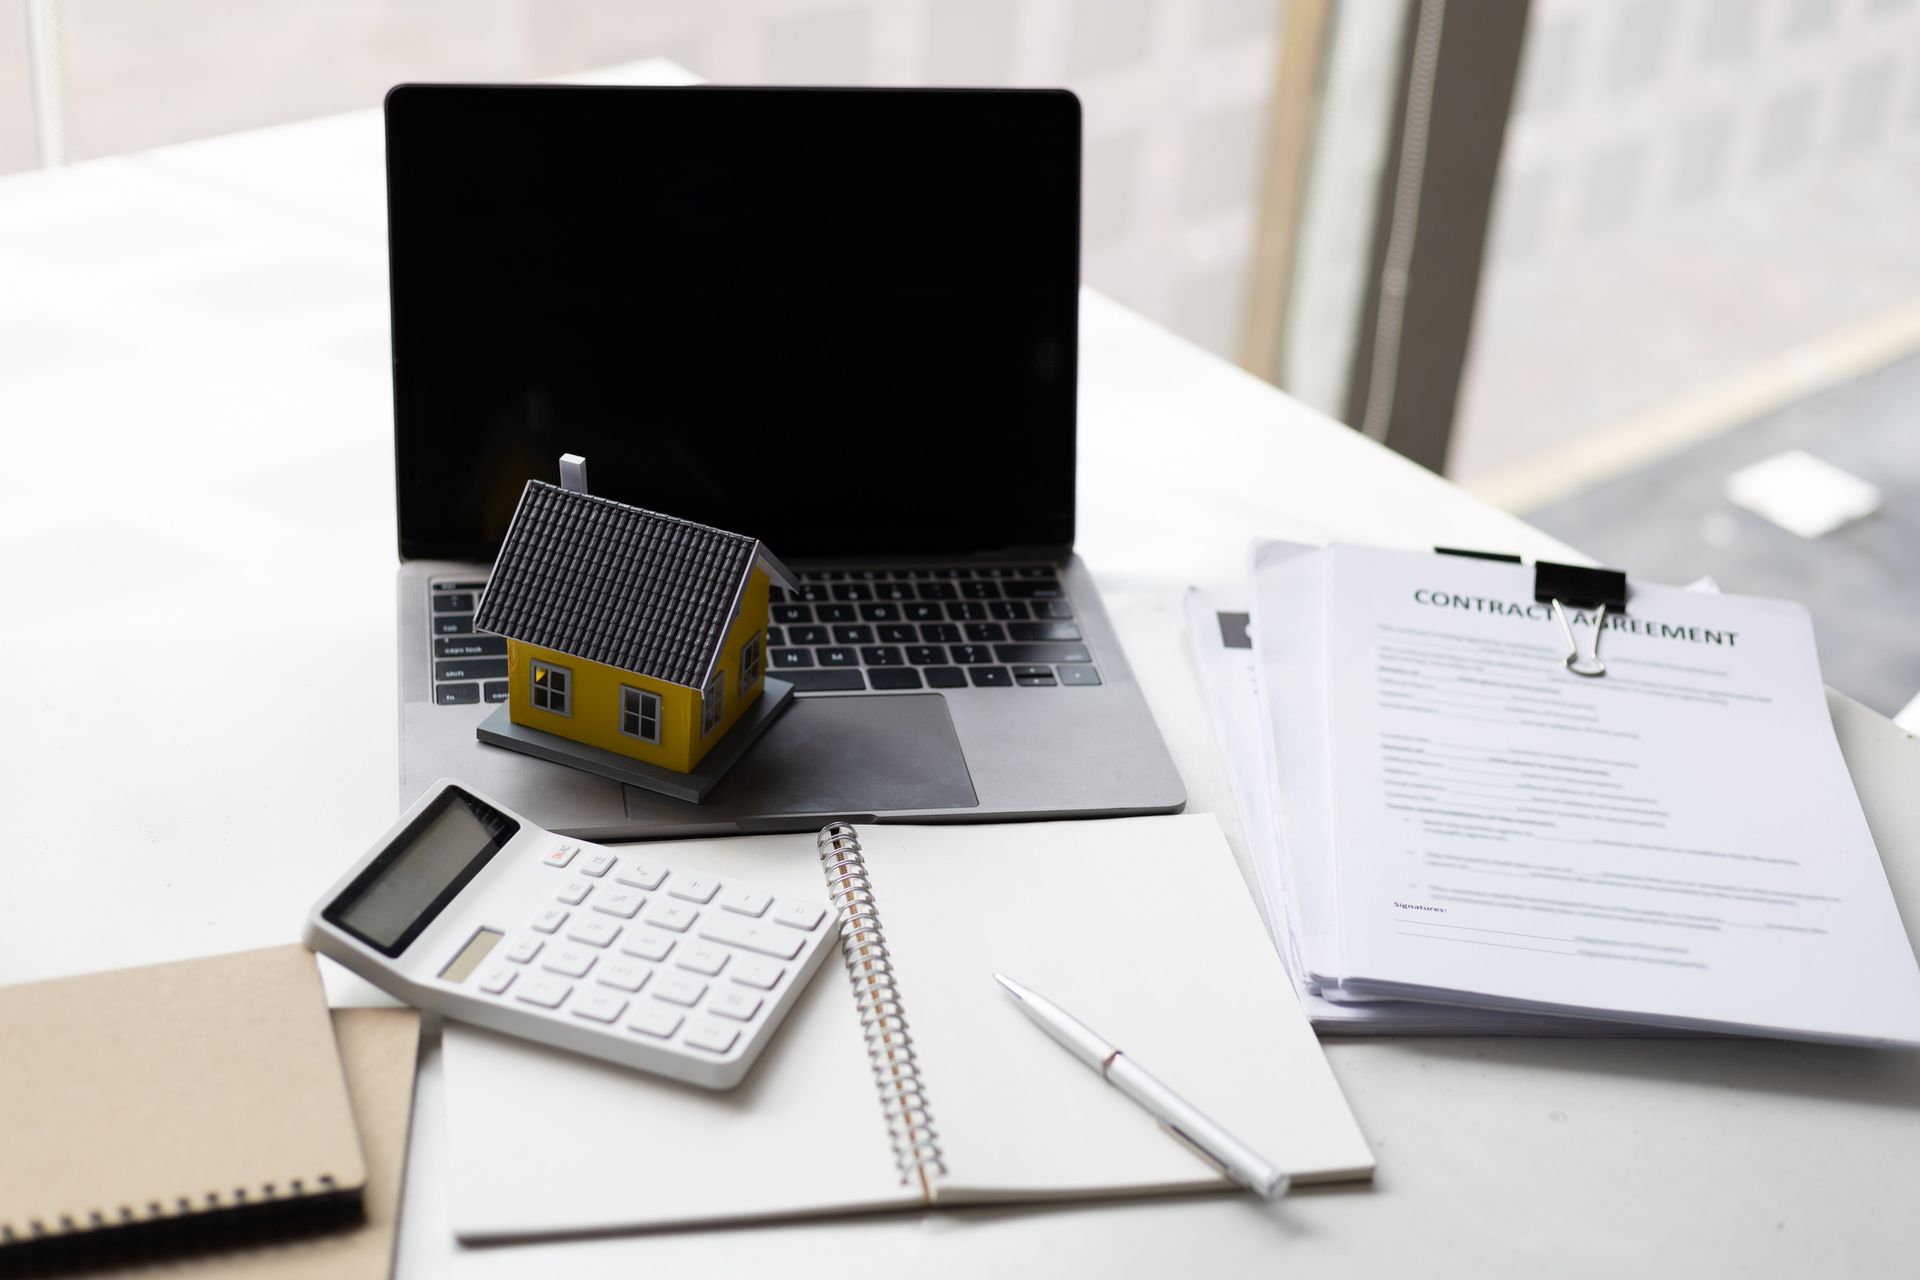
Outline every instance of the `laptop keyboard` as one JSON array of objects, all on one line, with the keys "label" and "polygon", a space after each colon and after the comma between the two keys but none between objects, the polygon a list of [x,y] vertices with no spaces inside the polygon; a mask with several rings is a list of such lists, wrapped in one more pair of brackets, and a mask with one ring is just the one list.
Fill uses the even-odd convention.
[{"label": "laptop keyboard", "polygon": [[[1054,567],[1043,566],[820,570],[799,573],[796,591],[772,587],[768,640],[769,671],[804,692],[845,692],[964,688],[1044,688],[1100,685],[1101,678]],[[432,583],[433,699],[443,705],[506,701],[508,684],[505,640],[471,633],[471,616],[484,582],[446,581]]]}]

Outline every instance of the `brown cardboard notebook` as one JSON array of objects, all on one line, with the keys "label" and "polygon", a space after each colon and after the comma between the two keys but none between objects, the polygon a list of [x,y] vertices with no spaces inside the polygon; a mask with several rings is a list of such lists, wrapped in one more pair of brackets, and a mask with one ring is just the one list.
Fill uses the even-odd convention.
[{"label": "brown cardboard notebook", "polygon": [[0,1265],[75,1258],[98,1246],[213,1244],[224,1234],[265,1224],[313,1226],[360,1215],[367,1174],[328,1009],[311,952],[296,945],[0,988],[0,1022],[8,1043],[0,1058],[0,1124],[7,1155],[0,1163]]}]

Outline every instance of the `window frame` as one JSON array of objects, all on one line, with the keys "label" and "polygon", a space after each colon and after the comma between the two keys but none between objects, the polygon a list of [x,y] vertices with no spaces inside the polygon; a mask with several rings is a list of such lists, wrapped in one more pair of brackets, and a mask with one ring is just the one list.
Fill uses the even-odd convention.
[{"label": "window frame", "polygon": [[[738,695],[744,696],[759,680],[764,671],[765,660],[764,629],[754,633],[743,642],[740,652],[740,666],[737,688]],[[749,654],[752,658],[752,664],[748,662]]]},{"label": "window frame", "polygon": [[[621,734],[649,745],[661,745],[664,702],[658,692],[622,683],[619,687],[620,693],[618,729]],[[637,730],[628,730],[627,723],[629,712],[627,704],[629,694],[633,695],[637,704],[632,714]],[[653,724],[653,734],[649,737],[644,731],[649,717]]]},{"label": "window frame", "polygon": [[[541,659],[529,657],[529,705],[534,709],[568,718],[572,717],[572,669]],[[558,706],[553,705],[556,698],[555,685],[550,681],[542,681],[539,674],[543,669],[550,675],[558,674],[561,678],[557,696]],[[548,700],[544,704],[541,700],[542,695]]]},{"label": "window frame", "polygon": [[709,737],[721,722],[724,690],[723,669],[716,669],[706,688],[702,690],[702,738]]}]

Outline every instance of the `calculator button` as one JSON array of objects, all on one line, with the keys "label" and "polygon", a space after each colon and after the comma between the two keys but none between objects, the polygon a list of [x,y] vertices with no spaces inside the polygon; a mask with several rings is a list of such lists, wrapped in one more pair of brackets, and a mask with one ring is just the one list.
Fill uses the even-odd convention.
[{"label": "calculator button", "polygon": [[576,878],[565,883],[556,896],[559,901],[571,905],[578,905],[587,897],[593,887],[590,882]]},{"label": "calculator button", "polygon": [[718,882],[710,877],[694,876],[675,874],[668,883],[667,890],[672,896],[694,902],[704,904],[711,901],[720,886]]},{"label": "calculator button", "polygon": [[753,921],[730,916],[723,912],[709,914],[698,931],[699,937],[789,961],[797,956],[804,944],[804,939],[792,930],[778,927],[768,921]]},{"label": "calculator button", "polygon": [[563,946],[552,950],[542,962],[542,968],[572,977],[584,976],[593,965],[595,958],[594,954],[581,948]]},{"label": "calculator button", "polygon": [[510,945],[505,954],[507,960],[521,964],[528,963],[538,955],[543,945],[542,939],[535,937],[521,936]]},{"label": "calculator button", "polygon": [[728,891],[721,901],[721,905],[728,910],[756,918],[765,912],[772,901],[771,895],[755,890],[737,888]]},{"label": "calculator button", "polygon": [[626,1008],[627,1000],[614,992],[593,990],[587,993],[573,1003],[570,1009],[573,1016],[598,1022],[609,1023],[617,1019]]},{"label": "calculator button", "polygon": [[671,936],[652,931],[640,930],[629,934],[620,947],[620,951],[651,961],[663,960],[674,947],[676,939]]},{"label": "calculator button", "polygon": [[596,947],[605,947],[615,940],[621,931],[621,926],[610,920],[588,917],[576,921],[566,935],[570,939]]},{"label": "calculator button", "polygon": [[682,974],[669,974],[654,987],[652,994],[658,999],[666,1000],[679,1005],[692,1006],[698,1002],[707,989],[707,984],[700,979]]},{"label": "calculator button", "polygon": [[616,863],[616,856],[605,851],[596,851],[588,856],[578,869],[582,874],[597,878],[604,876]]},{"label": "calculator button", "polygon": [[549,1008],[556,1008],[565,1000],[572,990],[571,984],[549,977],[534,975],[519,984],[514,997],[523,1002]]},{"label": "calculator button", "polygon": [[518,974],[518,970],[505,966],[497,966],[489,971],[481,978],[479,986],[482,991],[491,994],[500,994],[510,986]]},{"label": "calculator button", "polygon": [[728,1051],[739,1037],[738,1029],[717,1023],[702,1021],[691,1028],[683,1038],[685,1044],[718,1054]]},{"label": "calculator button", "polygon": [[727,963],[729,953],[717,947],[697,944],[684,949],[675,963],[679,967],[709,976],[718,974]]},{"label": "calculator button", "polygon": [[762,998],[750,992],[736,988],[728,988],[715,997],[707,1006],[710,1013],[741,1021],[751,1020],[761,1007]]},{"label": "calculator button", "polygon": [[628,992],[638,991],[650,977],[651,971],[648,967],[628,961],[615,960],[600,966],[595,981]]},{"label": "calculator button", "polygon": [[730,975],[732,981],[765,990],[771,990],[778,982],[785,972],[784,966],[762,958],[751,956],[741,956],[734,962]]},{"label": "calculator button", "polygon": [[621,888],[605,889],[595,897],[593,910],[626,919],[631,919],[639,911],[646,901],[644,896],[632,890]]},{"label": "calculator button", "polygon": [[543,856],[542,861],[546,866],[557,868],[564,868],[569,865],[578,850],[576,845],[564,844],[553,848]]},{"label": "calculator button", "polygon": [[638,1001],[635,1005],[625,1025],[631,1030],[662,1039],[672,1036],[682,1023],[683,1015],[676,1010],[652,1001]]},{"label": "calculator button", "polygon": [[618,882],[648,891],[657,889],[667,873],[665,868],[638,861],[628,864],[616,872],[614,877]]},{"label": "calculator button", "polygon": [[782,924],[798,929],[811,931],[818,925],[825,914],[824,909],[814,903],[802,902],[785,902],[775,909],[772,918]]},{"label": "calculator button", "polygon": [[550,906],[537,915],[532,923],[532,928],[544,933],[554,933],[568,919],[569,913],[561,907]]},{"label": "calculator button", "polygon": [[699,917],[699,913],[692,908],[679,903],[655,900],[646,917],[646,923],[677,932],[685,932]]}]

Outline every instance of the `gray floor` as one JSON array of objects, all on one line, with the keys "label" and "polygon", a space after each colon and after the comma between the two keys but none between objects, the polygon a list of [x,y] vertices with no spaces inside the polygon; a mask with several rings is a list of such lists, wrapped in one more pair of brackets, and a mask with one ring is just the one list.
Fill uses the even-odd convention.
[{"label": "gray floor", "polygon": [[[1887,715],[1897,712],[1920,691],[1920,355],[1915,355],[1567,499],[1525,514],[1531,522],[1602,561],[1647,579],[1680,584],[1709,573],[1725,591],[1798,599],[1812,612],[1826,682]],[[1817,540],[1803,539],[1731,504],[1723,494],[1726,477],[1740,468],[1792,447],[1802,449],[1880,487],[1885,503],[1879,512]]]}]

